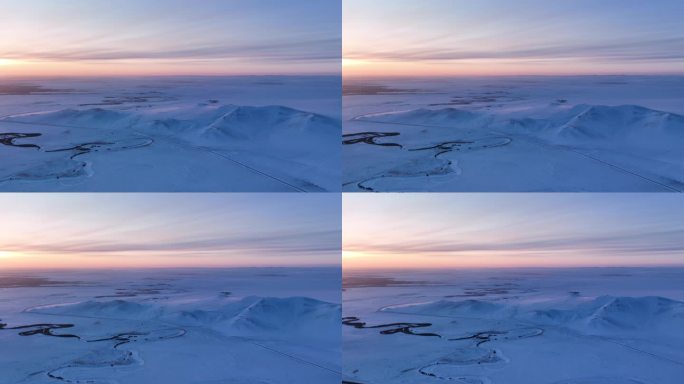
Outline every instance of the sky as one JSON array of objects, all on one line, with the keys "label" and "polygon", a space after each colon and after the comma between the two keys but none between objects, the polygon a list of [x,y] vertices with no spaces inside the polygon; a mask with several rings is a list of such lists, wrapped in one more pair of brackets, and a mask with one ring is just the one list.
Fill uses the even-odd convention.
[{"label": "sky", "polygon": [[344,269],[439,268],[565,267],[677,265],[684,265],[684,201],[680,196],[663,194],[558,194],[449,194],[431,193],[427,194],[345,194],[343,201],[343,265]]},{"label": "sky", "polygon": [[684,10],[684,0],[585,0],[577,1],[521,0],[344,0],[343,5],[343,69],[345,77],[386,76],[554,75],[611,74],[680,74],[684,72],[684,24],[681,20]]},{"label": "sky", "polygon": [[187,75],[339,74],[341,51],[341,0],[223,0],[215,1],[173,0],[124,0],[113,2],[109,0],[0,0],[0,75],[17,76]]},{"label": "sky", "polygon": [[0,221],[0,270],[15,268],[106,268],[205,267],[296,266],[340,266],[341,238],[340,196],[333,194],[261,194],[257,193],[205,194],[42,194],[0,194],[2,217]]}]

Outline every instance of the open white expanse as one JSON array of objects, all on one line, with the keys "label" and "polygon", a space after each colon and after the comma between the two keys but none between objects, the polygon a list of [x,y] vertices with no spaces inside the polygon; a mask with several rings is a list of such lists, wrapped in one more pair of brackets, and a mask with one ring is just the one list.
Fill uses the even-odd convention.
[{"label": "open white expanse", "polygon": [[622,191],[665,192],[684,191],[684,76],[616,76],[540,77],[513,77],[419,79],[345,79],[344,104],[343,191]]},{"label": "open white expanse", "polygon": [[540,384],[677,384],[684,376],[684,268],[579,268],[571,269],[449,270],[441,271],[345,271],[343,301],[343,376],[346,383],[374,384],[379,383]]},{"label": "open white expanse", "polygon": [[243,383],[247,384],[306,383],[340,383],[340,268],[244,268],[232,269],[107,270],[74,272],[21,271],[0,273],[0,383],[88,383],[93,384],[180,383]]},{"label": "open white expanse", "polygon": [[73,79],[1,79],[0,87],[0,191],[6,191],[285,191],[332,191],[340,189],[340,76],[246,76],[242,77],[188,77]]}]

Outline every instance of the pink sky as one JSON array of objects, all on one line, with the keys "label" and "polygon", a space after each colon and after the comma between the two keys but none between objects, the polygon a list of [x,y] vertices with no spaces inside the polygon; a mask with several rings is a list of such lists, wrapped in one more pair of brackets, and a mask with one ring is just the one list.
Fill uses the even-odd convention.
[{"label": "pink sky", "polygon": [[200,6],[192,0],[142,0],[117,2],[115,7],[107,0],[69,1],[40,0],[0,1],[4,17],[0,23],[0,76],[82,76],[151,75],[340,74],[341,17],[339,1],[283,0],[259,0],[204,1]]},{"label": "pink sky", "polygon": [[346,77],[376,76],[515,75],[643,74],[682,74],[684,70],[684,28],[680,18],[684,11],[684,2],[677,0],[590,0],[586,1],[508,0],[373,0],[344,0],[343,70]]},{"label": "pink sky", "polygon": [[0,225],[0,270],[12,268],[87,268],[305,266],[338,266],[340,262],[340,227],[339,197],[332,194],[301,195],[284,193],[262,194],[239,193],[217,194],[119,194],[97,193],[86,194],[68,193],[11,194],[0,194],[0,205],[3,209]]},{"label": "pink sky", "polygon": [[646,194],[515,194],[406,193],[402,194],[348,194],[344,195],[343,252],[343,268],[348,269],[388,268],[551,267],[677,265],[684,265],[684,224],[681,220],[684,210],[681,197]]}]

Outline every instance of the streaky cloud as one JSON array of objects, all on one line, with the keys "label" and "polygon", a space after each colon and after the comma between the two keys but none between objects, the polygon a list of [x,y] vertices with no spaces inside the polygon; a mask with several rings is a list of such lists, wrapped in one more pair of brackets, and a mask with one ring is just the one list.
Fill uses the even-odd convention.
[{"label": "streaky cloud", "polygon": [[381,50],[373,52],[357,51],[349,51],[344,53],[346,58],[355,59],[385,61],[446,61],[492,59],[518,59],[539,60],[572,59],[650,61],[673,60],[684,60],[684,37],[653,40],[644,40],[639,42],[629,41],[619,41],[609,44],[590,44],[570,46],[564,45],[554,45],[543,47],[495,50],[485,50],[473,51],[450,48],[441,48],[386,50]]},{"label": "streaky cloud", "polygon": [[408,240],[389,243],[385,242],[369,243],[363,245],[351,243],[346,245],[344,249],[375,253],[448,254],[459,253],[495,251],[504,251],[515,252],[519,251],[552,252],[589,250],[593,252],[612,254],[620,254],[631,253],[644,254],[660,252],[684,252],[684,229],[667,231],[639,232],[630,232],[591,236],[560,236],[526,239],[515,239],[507,241],[470,242],[466,240],[440,240],[432,242],[428,242],[417,240]]},{"label": "streaky cloud", "polygon": [[340,42],[334,39],[322,39],[318,40],[287,42],[273,42],[257,44],[236,46],[226,45],[191,47],[180,49],[158,50],[125,50],[97,49],[56,49],[36,51],[29,50],[21,52],[15,51],[0,52],[0,56],[9,59],[42,61],[101,61],[124,60],[175,59],[202,60],[213,59],[245,59],[269,61],[332,61],[339,60],[339,52],[333,48]]},{"label": "streaky cloud", "polygon": [[29,245],[15,244],[3,244],[3,249],[36,253],[59,254],[71,253],[86,254],[93,256],[100,254],[138,252],[208,252],[234,252],[267,253],[285,256],[296,254],[314,254],[322,252],[334,252],[339,251],[338,241],[340,236],[338,231],[330,230],[326,231],[263,235],[241,236],[225,236],[196,239],[158,242],[92,241],[83,240],[79,241],[45,242],[36,242]]}]

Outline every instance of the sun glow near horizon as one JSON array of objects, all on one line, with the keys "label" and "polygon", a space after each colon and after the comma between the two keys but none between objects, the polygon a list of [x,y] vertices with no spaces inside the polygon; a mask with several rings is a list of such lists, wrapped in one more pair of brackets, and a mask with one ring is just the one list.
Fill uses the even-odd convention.
[{"label": "sun glow near horizon", "polygon": [[11,251],[0,251],[0,259],[3,259],[16,258],[24,256],[24,254],[19,252]]},{"label": "sun glow near horizon", "polygon": [[89,194],[9,194],[0,195],[0,202],[3,206],[3,218],[0,222],[0,269],[51,268],[134,268],[211,267],[326,266],[339,266],[340,250],[340,226],[339,198],[330,193],[304,197],[287,193],[259,194],[242,193],[220,194],[109,194],[105,193]]}]

